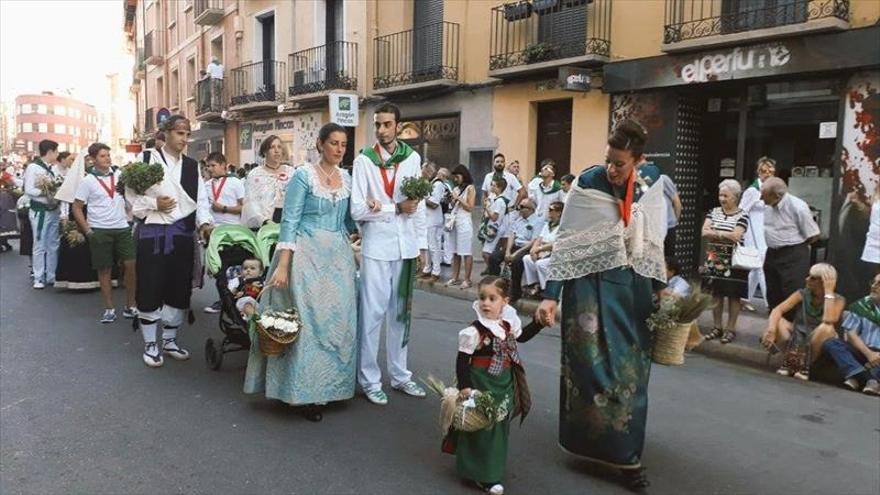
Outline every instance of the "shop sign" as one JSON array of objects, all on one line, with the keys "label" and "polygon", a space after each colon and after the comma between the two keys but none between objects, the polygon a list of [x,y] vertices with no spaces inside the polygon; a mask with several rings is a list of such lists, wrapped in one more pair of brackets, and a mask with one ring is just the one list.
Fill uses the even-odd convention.
[{"label": "shop sign", "polygon": [[837,121],[831,121],[829,122],[821,122],[819,126],[819,139],[835,139],[837,136]]},{"label": "shop sign", "polygon": [[566,91],[581,92],[587,92],[590,90],[591,78],[589,69],[576,67],[561,67],[558,71],[559,84],[562,90]]},{"label": "shop sign", "polygon": [[340,93],[329,93],[330,121],[345,127],[356,127],[358,124],[358,99],[357,95]]},{"label": "shop sign", "polygon": [[603,90],[609,94],[637,90],[766,77],[869,68],[880,66],[880,43],[876,42],[880,35],[880,26],[785,39],[781,41],[705,51],[692,54],[667,55],[609,63],[603,66]]}]

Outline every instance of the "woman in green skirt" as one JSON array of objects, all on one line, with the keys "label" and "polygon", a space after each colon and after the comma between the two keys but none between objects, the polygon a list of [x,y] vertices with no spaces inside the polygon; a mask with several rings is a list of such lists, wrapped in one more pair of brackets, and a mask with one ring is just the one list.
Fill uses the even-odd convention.
[{"label": "woman in green skirt", "polygon": [[647,415],[647,391],[652,343],[646,320],[653,310],[652,292],[663,288],[666,279],[663,243],[666,211],[657,167],[640,166],[647,136],[641,124],[627,119],[616,127],[608,141],[605,167],[595,166],[582,173],[569,195],[551,257],[549,279],[536,319],[548,325],[554,321],[558,302],[562,301],[562,356],[559,443],[565,451],[594,462],[619,469],[630,488],[640,489],[649,485],[641,462]]}]

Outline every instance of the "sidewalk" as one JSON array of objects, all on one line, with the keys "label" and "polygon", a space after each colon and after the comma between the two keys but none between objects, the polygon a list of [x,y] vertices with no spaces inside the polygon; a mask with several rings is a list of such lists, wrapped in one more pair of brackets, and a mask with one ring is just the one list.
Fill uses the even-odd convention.
[{"label": "sidewalk", "polygon": [[[768,312],[765,307],[757,307],[755,312],[742,311],[737,324],[737,339],[729,344],[722,344],[716,340],[704,342],[692,351],[712,357],[757,367],[770,371],[776,370],[781,363],[781,355],[777,354],[768,360],[769,355],[758,342],[766,329]],[[449,279],[450,268],[443,267],[440,281],[433,284],[417,279],[417,287],[426,292],[438,294],[459,299],[473,301],[477,299],[477,289],[476,285],[480,278],[479,274],[486,268],[478,253],[474,260],[472,279],[474,287],[467,289],[456,287],[447,287],[443,284]],[[527,322],[531,319],[538,307],[540,301],[532,299],[523,298],[513,305]],[[707,310],[698,320],[699,327],[704,334],[712,329],[712,314]],[[560,330],[558,325],[549,330],[550,335],[560,335]]]}]

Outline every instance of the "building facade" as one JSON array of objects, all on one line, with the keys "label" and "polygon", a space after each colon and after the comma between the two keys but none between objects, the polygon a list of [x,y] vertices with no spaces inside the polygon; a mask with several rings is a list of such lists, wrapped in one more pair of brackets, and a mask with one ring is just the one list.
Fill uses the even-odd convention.
[{"label": "building facade", "polygon": [[15,142],[24,147],[22,151],[35,154],[38,150],[38,143],[45,138],[59,143],[59,151],[79,152],[98,139],[98,114],[94,106],[79,101],[68,96],[56,95],[49,91],[45,91],[40,94],[18,96],[15,100],[15,125],[16,135]]}]

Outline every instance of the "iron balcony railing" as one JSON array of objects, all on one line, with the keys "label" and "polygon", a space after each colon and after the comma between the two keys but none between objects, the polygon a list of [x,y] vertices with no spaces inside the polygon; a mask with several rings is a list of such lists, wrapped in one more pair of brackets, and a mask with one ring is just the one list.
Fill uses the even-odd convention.
[{"label": "iron balcony railing", "polygon": [[352,42],[338,41],[329,44],[311,48],[293,53],[289,56],[290,78],[289,94],[292,97],[336,89],[357,90],[357,77],[358,57],[357,44]]},{"label": "iron balcony railing", "polygon": [[459,24],[448,22],[438,22],[401,32],[375,38],[375,66],[374,89],[382,89],[437,80],[459,80]]},{"label": "iron balcony railing", "polygon": [[138,47],[135,54],[135,58],[133,66],[133,80],[137,81],[143,78],[143,73],[145,70],[145,53],[143,47]]},{"label": "iron balcony railing", "polygon": [[231,105],[240,105],[259,102],[272,102],[283,103],[285,99],[285,90],[286,86],[285,77],[285,63],[280,61],[267,60],[241,66],[230,71],[231,80],[230,97]]},{"label": "iron balcony railing", "polygon": [[224,4],[223,0],[194,0],[193,5],[193,17],[196,24],[211,25],[218,23],[223,18],[224,12]]},{"label": "iron balcony railing", "polygon": [[611,0],[525,0],[497,6],[491,10],[490,71],[556,60],[593,55],[603,57],[610,57]]},{"label": "iron balcony railing", "polygon": [[849,20],[850,0],[767,0],[763,2],[757,2],[753,0],[666,0],[664,36],[664,44],[676,43],[687,40],[719,35],[739,33],[755,30],[797,24],[825,18],[835,18],[845,21]]},{"label": "iron balcony railing", "polygon": [[218,79],[206,78],[197,82],[196,87],[195,103],[196,105],[196,116],[199,116],[211,113],[220,113],[225,109],[223,87],[223,79]]},{"label": "iron balcony railing", "polygon": [[158,65],[162,64],[165,51],[165,40],[164,31],[160,30],[152,30],[144,35],[144,56],[146,64],[154,65]]},{"label": "iron balcony railing", "polygon": [[156,129],[156,109],[152,107],[150,108],[146,108],[144,112],[144,126],[143,128],[145,132],[149,132]]}]

